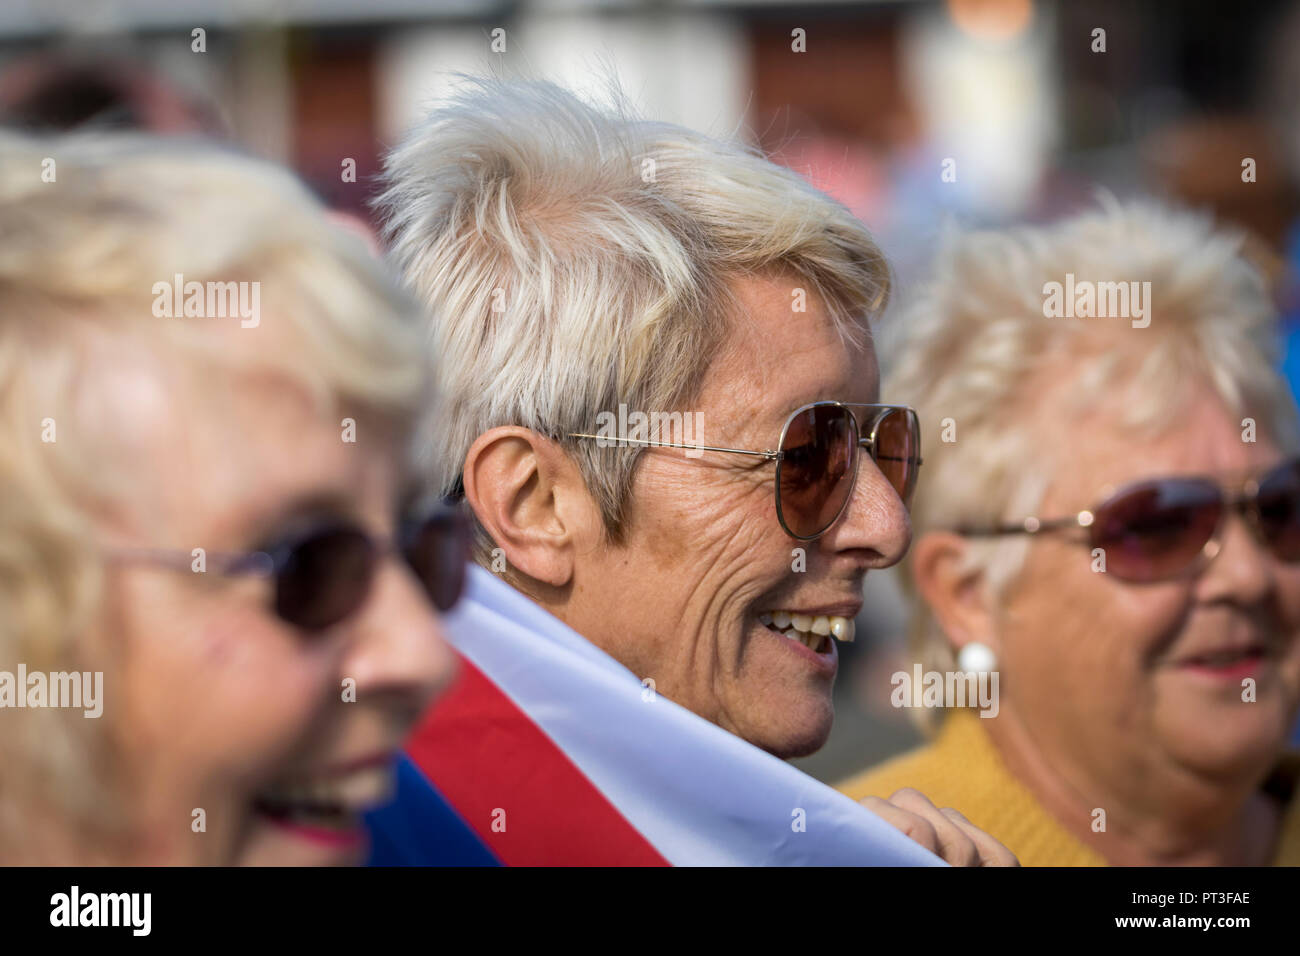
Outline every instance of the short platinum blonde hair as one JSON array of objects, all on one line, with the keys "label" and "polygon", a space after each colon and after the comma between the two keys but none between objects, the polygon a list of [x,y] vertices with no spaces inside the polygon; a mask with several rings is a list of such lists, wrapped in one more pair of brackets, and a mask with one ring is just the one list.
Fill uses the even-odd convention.
[{"label": "short platinum blonde hair", "polygon": [[[30,671],[79,670],[87,655],[81,636],[104,605],[103,570],[93,515],[130,492],[131,469],[147,463],[118,462],[112,469],[100,450],[113,439],[78,428],[77,389],[94,364],[86,344],[91,335],[132,336],[179,359],[231,363],[199,329],[214,319],[159,318],[154,315],[154,284],[182,274],[187,281],[260,281],[263,325],[287,323],[299,348],[292,357],[268,351],[258,365],[290,376],[319,401],[352,401],[398,422],[414,423],[428,406],[429,364],[421,347],[423,316],[359,239],[330,223],[325,212],[293,175],[262,162],[211,146],[135,136],[32,138],[0,134],[0,525],[0,669],[23,661]],[[111,829],[112,756],[105,725],[113,723],[111,707],[103,720],[85,720],[80,712],[49,709],[0,711],[0,845],[15,853],[33,838],[35,814],[47,813],[47,832],[64,828]],[[44,419],[53,418],[58,429],[54,443],[41,441]]]},{"label": "short platinum blonde hair", "polygon": [[[598,414],[619,407],[650,412],[685,411],[737,317],[728,282],[762,271],[789,271],[825,301],[839,332],[851,341],[867,334],[867,317],[885,304],[890,281],[885,260],[864,226],[841,205],[747,147],[673,125],[636,118],[615,92],[613,106],[597,106],[546,82],[465,78],[457,92],[431,112],[388,157],[380,206],[386,215],[388,240],[405,277],[432,311],[431,342],[441,362],[442,429],[426,455],[436,485],[449,494],[457,488],[468,450],[479,435],[497,426],[524,426],[561,443],[578,465],[613,541],[621,538],[638,451],[567,439],[570,433],[594,432]],[[480,533],[478,557],[484,561],[486,538]]]},{"label": "short platinum blonde hair", "polygon": [[[1026,393],[1067,358],[1073,371],[1056,388],[1077,387],[1077,399],[1067,406],[1081,410],[1104,388],[1127,388],[1125,414],[1115,427],[1153,435],[1173,427],[1189,388],[1208,383],[1232,414],[1256,418],[1258,429],[1285,449],[1296,448],[1295,406],[1277,365],[1278,329],[1269,287],[1245,251],[1244,236],[1215,226],[1210,217],[1148,201],[1121,201],[1103,194],[1097,207],[1048,225],[996,231],[948,231],[936,256],[932,279],[882,325],[883,389],[889,400],[914,405],[922,419],[922,466],[912,512],[914,532],[1015,522],[1035,513],[1053,476],[1038,447],[1044,423]],[[1071,272],[1079,282],[1150,281],[1149,326],[1135,329],[1126,318],[1046,318],[1047,282],[1064,283]],[[925,671],[955,671],[953,648],[914,587],[909,558],[903,563],[903,587],[910,605],[909,646]],[[981,570],[990,595],[997,600],[1022,569],[1029,544],[1027,536],[969,540],[971,568]]]}]

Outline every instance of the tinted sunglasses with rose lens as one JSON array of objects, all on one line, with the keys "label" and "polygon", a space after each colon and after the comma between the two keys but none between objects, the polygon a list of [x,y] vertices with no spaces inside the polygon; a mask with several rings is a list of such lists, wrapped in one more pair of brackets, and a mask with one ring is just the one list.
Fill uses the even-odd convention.
[{"label": "tinted sunglasses with rose lens", "polygon": [[[209,553],[205,558],[207,571],[225,575],[266,577],[273,581],[272,607],[278,618],[308,633],[320,632],[342,622],[360,610],[368,597],[382,557],[391,550],[401,554],[419,580],[432,604],[443,613],[454,607],[463,592],[470,549],[470,532],[461,510],[441,505],[415,511],[399,522],[399,535],[394,543],[373,538],[356,523],[342,518],[316,518],[266,543],[260,550],[243,553]],[[146,562],[188,571],[193,567],[191,552],[156,549],[119,549],[111,549],[110,556],[118,560]]]},{"label": "tinted sunglasses with rose lens", "polygon": [[1070,516],[1045,521],[1031,516],[1018,525],[959,529],[959,533],[972,536],[1058,532],[1083,529],[1082,542],[1105,553],[1106,571],[1125,581],[1140,583],[1170,579],[1204,565],[1219,553],[1226,516],[1234,511],[1241,515],[1263,546],[1284,564],[1300,561],[1300,458],[1281,463],[1256,478],[1247,479],[1234,494],[1209,477],[1183,476],[1149,479],[1122,487],[1093,509]]},{"label": "tinted sunglasses with rose lens", "polygon": [[[627,444],[757,456],[776,462],[776,512],[782,528],[795,539],[811,540],[825,533],[843,514],[854,487],[861,450],[867,453],[906,507],[910,504],[921,462],[919,423],[915,410],[905,406],[823,401],[800,406],[785,421],[776,450],[752,450],[665,442],[572,432],[569,437],[601,440],[613,445]],[[853,409],[864,409],[861,426]]]}]

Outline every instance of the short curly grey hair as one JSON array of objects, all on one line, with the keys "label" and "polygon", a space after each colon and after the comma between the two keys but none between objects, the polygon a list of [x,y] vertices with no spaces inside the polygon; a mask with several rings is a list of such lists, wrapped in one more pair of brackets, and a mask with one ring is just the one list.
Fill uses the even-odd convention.
[{"label": "short curly grey hair", "polygon": [[[1121,201],[1102,195],[1098,207],[1047,225],[996,231],[951,231],[942,241],[931,280],[882,324],[883,390],[890,400],[913,405],[921,416],[924,460],[912,513],[914,533],[1016,521],[1036,511],[1051,477],[1036,450],[1039,433],[1023,389],[1062,354],[1072,356],[1080,401],[1123,379],[1135,398],[1116,427],[1158,432],[1172,425],[1190,381],[1209,382],[1230,412],[1256,418],[1258,429],[1286,449],[1297,448],[1296,408],[1277,364],[1278,331],[1275,308],[1263,276],[1244,252],[1244,236],[1217,226],[1206,216],[1148,201]],[[1120,318],[1133,349],[1089,347],[1100,323],[1117,320],[1048,318],[1043,313],[1047,282],[1061,282],[1068,273],[1095,282],[1150,281],[1150,326],[1136,329]],[[912,583],[907,560],[901,580],[911,609],[909,645],[926,672],[955,669],[953,649]],[[1026,536],[971,541],[971,560],[995,596],[1019,574],[1029,545]],[[946,418],[960,430],[956,441],[944,441]],[[933,725],[932,715],[918,711],[918,720]]]}]

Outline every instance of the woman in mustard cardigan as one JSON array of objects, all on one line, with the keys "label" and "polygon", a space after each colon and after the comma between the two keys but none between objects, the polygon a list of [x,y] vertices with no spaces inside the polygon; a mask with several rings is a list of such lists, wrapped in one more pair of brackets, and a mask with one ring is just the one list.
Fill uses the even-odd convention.
[{"label": "woman in mustard cardigan", "polygon": [[914,612],[909,667],[887,690],[934,731],[933,743],[846,781],[842,790],[858,799],[914,786],[1000,840],[1026,865],[1300,865],[1300,758],[1285,749],[1300,699],[1300,468],[1294,403],[1275,368],[1276,321],[1265,284],[1242,253],[1241,241],[1197,216],[1152,205],[1103,200],[1101,208],[1044,228],[949,237],[933,283],[904,317],[887,395],[919,409],[926,463],[912,516],[916,539],[904,574]]}]

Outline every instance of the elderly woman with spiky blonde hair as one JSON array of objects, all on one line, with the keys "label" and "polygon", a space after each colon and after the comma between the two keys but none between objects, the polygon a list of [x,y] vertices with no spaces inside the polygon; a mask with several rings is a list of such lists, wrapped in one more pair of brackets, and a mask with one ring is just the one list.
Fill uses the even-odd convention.
[{"label": "elderly woman with spiky blonde hair", "polygon": [[[324,211],[288,173],[214,148],[139,139],[0,139],[0,630],[0,860],[8,864],[353,863],[365,852],[360,812],[387,799],[403,735],[454,665],[433,606],[448,608],[458,595],[467,538],[435,504],[408,511],[399,537],[396,516],[406,491],[417,486],[405,449],[428,395],[416,311],[359,241],[332,226]],[[394,538],[419,573],[388,557]]]},{"label": "elderly woman with spiky blonde hair", "polygon": [[[851,640],[865,574],[898,561],[910,541],[907,507],[916,475],[916,419],[911,409],[882,402],[869,321],[887,299],[889,271],[872,235],[846,208],[746,146],[634,115],[624,104],[598,105],[547,82],[470,78],[433,109],[388,158],[383,206],[394,256],[430,311],[430,340],[442,361],[443,428],[427,452],[436,487],[463,500],[478,529],[478,562],[501,576],[475,572],[468,605],[487,615],[452,637],[471,659],[497,644],[484,627],[519,614],[533,636],[577,632],[584,661],[608,668],[613,686],[643,691],[628,674],[695,716],[682,725],[766,775],[771,759],[805,755],[821,747],[831,729],[838,640]],[[512,738],[503,721],[482,719],[499,700],[443,709],[421,728],[410,749],[465,760],[458,780],[487,778],[495,767],[540,752],[530,737]],[[1015,862],[997,843],[912,792],[874,810],[954,863]],[[593,736],[644,774],[637,784],[618,776],[623,794],[717,773],[717,758],[697,769],[661,765],[682,748],[647,731],[655,745],[637,747],[631,730],[590,715],[578,749],[589,754]],[[516,802],[542,806],[524,840],[544,848],[541,861],[579,860],[558,818],[566,809],[532,791]],[[555,675],[535,705],[551,718],[582,706]],[[742,830],[780,846],[787,842],[789,805]],[[733,809],[741,781],[720,779],[710,807]],[[669,841],[713,818],[718,842],[733,828],[722,811],[664,836]],[[533,672],[513,653],[495,681]],[[735,860],[714,847],[679,859]],[[612,852],[585,862],[641,860]],[[512,843],[493,826],[484,839]],[[510,776],[546,780],[528,767]],[[736,747],[735,736],[767,753]],[[676,713],[666,704],[640,714]]]},{"label": "elderly woman with spiky blonde hair", "polygon": [[[900,315],[886,390],[917,407],[925,424],[925,469],[912,519],[917,537],[904,574],[913,610],[911,646],[916,662],[896,696],[937,733],[931,745],[864,773],[841,788],[851,795],[885,794],[904,781],[958,807],[1030,865],[1300,863],[1300,761],[1283,751],[1300,702],[1300,471],[1293,404],[1274,363],[1275,314],[1264,282],[1243,253],[1242,239],[1191,213],[1106,198],[1098,208],[1044,227],[953,235],[939,254],[935,280]],[[995,701],[946,698],[938,688],[973,686],[972,676],[998,692]]]}]

